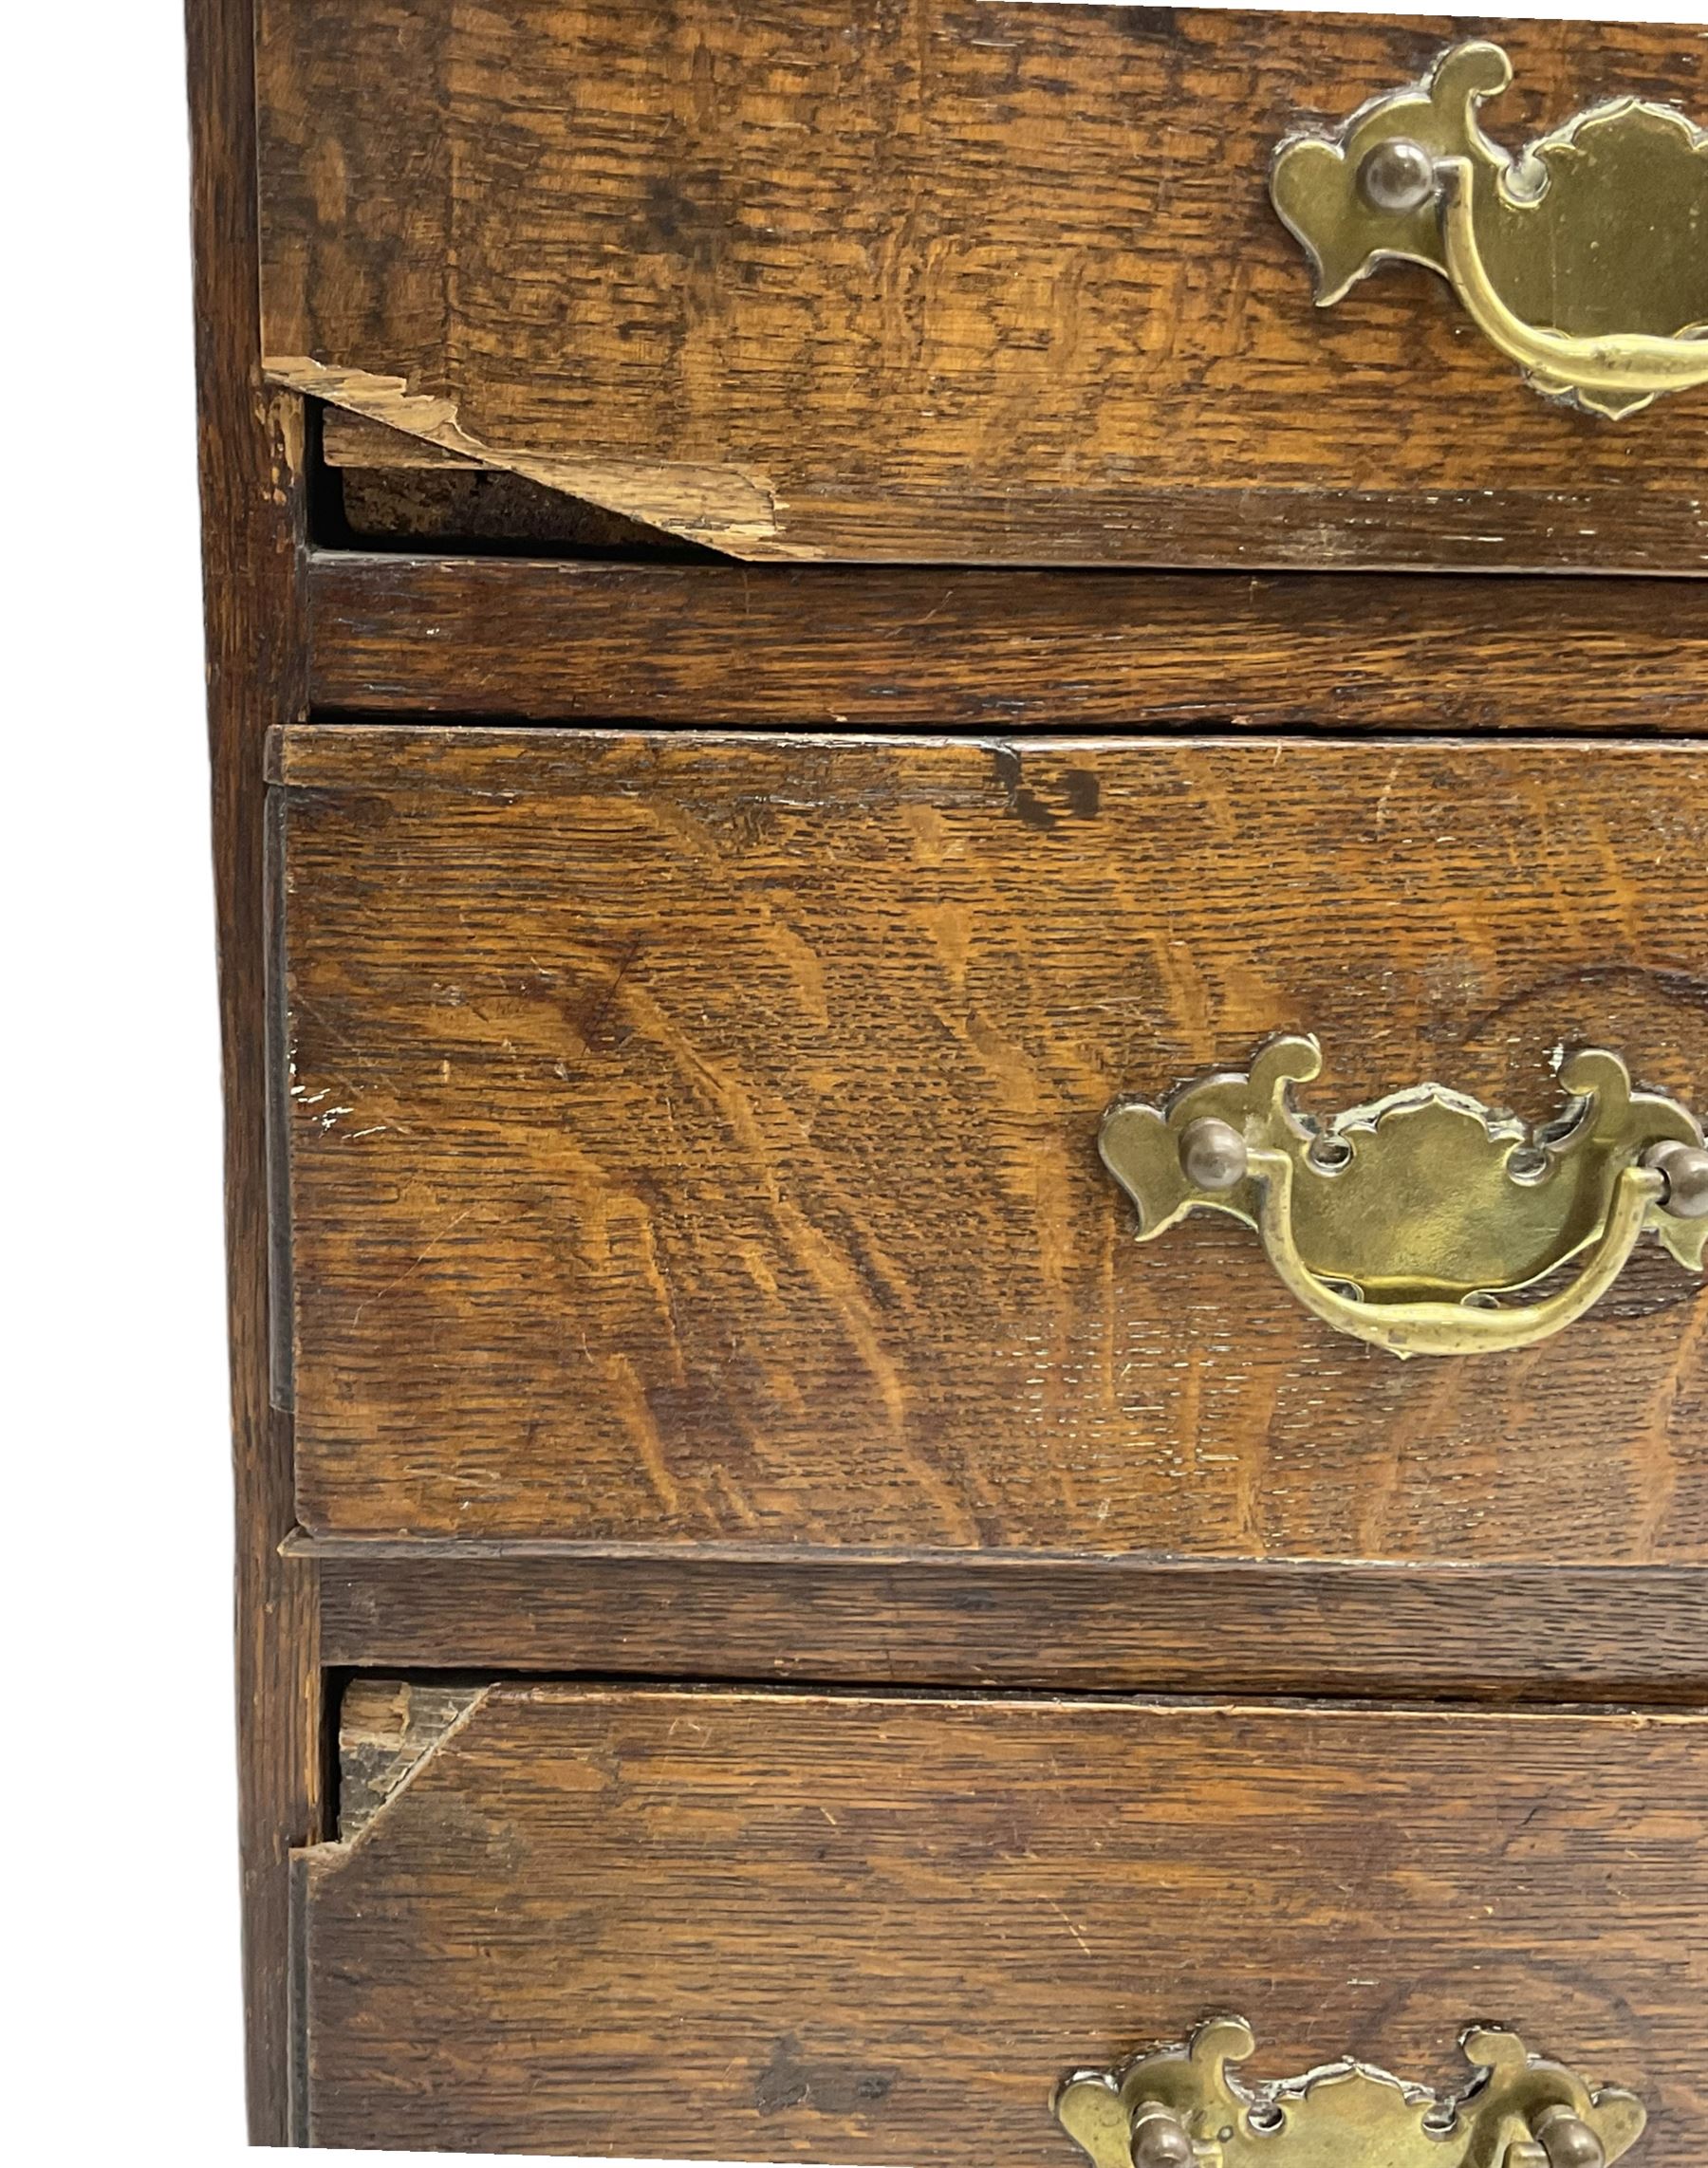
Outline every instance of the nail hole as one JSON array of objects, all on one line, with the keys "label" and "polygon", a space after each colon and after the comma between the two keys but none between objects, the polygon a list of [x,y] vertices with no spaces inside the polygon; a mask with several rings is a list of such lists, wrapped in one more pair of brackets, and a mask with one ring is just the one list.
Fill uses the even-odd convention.
[{"label": "nail hole", "polygon": [[1278,2104],[1272,2103],[1257,2103],[1248,2110],[1247,2121],[1253,2131],[1262,2135],[1271,2135],[1283,2129],[1286,2120],[1284,2111]]},{"label": "nail hole", "polygon": [[1307,1155],[1309,1165],[1320,1174],[1330,1175],[1340,1173],[1350,1163],[1353,1154],[1351,1145],[1343,1139],[1326,1133],[1318,1135],[1312,1141]]}]

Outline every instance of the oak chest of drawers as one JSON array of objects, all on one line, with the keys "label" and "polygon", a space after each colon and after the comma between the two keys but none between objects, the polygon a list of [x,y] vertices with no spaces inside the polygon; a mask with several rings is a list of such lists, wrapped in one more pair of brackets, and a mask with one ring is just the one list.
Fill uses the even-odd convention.
[{"label": "oak chest of drawers", "polygon": [[975,1],[191,0],[215,805],[226,1007],[251,2105],[261,2141],[779,2160],[1168,2168],[1686,2168],[1708,2143],[1708,32],[1682,27],[1484,24]]}]

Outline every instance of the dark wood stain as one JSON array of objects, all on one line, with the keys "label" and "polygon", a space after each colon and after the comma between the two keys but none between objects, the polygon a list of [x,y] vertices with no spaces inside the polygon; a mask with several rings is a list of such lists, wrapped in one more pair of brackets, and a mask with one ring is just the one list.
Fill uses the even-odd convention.
[{"label": "dark wood stain", "polygon": [[895,2083],[894,2071],[851,2068],[831,2061],[804,2060],[800,2040],[791,2032],[779,2040],[770,2061],[753,2084],[754,2103],[762,2116],[773,2116],[803,2107],[825,2116],[845,2118],[860,2114],[869,2103],[882,2103]]}]

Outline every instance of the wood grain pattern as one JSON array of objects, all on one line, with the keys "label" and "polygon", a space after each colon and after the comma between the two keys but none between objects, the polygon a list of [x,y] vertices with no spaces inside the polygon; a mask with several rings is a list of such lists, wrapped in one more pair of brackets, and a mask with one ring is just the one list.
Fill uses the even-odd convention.
[{"label": "wood grain pattern", "polygon": [[1291,576],[574,564],[320,553],[310,559],[313,698],[318,709],[402,717],[514,718],[740,728],[1084,731],[1138,727],[1701,733],[1708,726],[1708,615],[1695,582]]},{"label": "wood grain pattern", "polygon": [[327,1664],[423,1671],[569,1673],[678,1678],[1439,1699],[1464,1701],[1708,1702],[1708,1575],[1694,1571],[1494,1567],[1441,1569],[1058,1560],[1044,1567],[993,1556],[883,1562],[455,1555],[424,1544],[406,1557],[352,1543],[320,1555],[323,1654]]},{"label": "wood grain pattern", "polygon": [[495,1686],[353,1844],[307,1854],[299,1884],[306,1980],[307,2135],[317,2143],[959,2166],[970,2145],[1016,2168],[1071,2168],[1078,2157],[1049,2114],[1056,2080],[1175,2037],[1202,2016],[1235,2009],[1257,2028],[1263,2074],[1292,2075],[1348,2051],[1425,2083],[1463,2082],[1456,2037],[1469,2020],[1506,2022],[1599,2081],[1633,2085],[1651,2105],[1644,2168],[1696,2168],[1708,2138],[1708,1944],[1693,1928],[1708,1906],[1708,1759],[1701,1718],[878,1699]]},{"label": "wood grain pattern", "polygon": [[320,1834],[322,1759],[314,1563],[278,1552],[293,1520],[289,1423],[269,1406],[263,832],[266,802],[261,755],[267,728],[297,717],[306,702],[305,518],[300,400],[269,391],[262,380],[254,297],[258,271],[254,196],[253,24],[249,0],[188,0],[187,19],[192,134],[205,605],[226,1119],[226,1216],[236,1525],[236,1678],[249,2117],[255,2143],[281,2143],[287,2135],[288,1851]]},{"label": "wood grain pattern", "polygon": [[[742,556],[1708,570],[1708,519],[1699,483],[1708,402],[1687,394],[1619,426],[1543,403],[1471,326],[1443,285],[1416,269],[1372,279],[1330,312],[1315,309],[1305,258],[1268,203],[1267,167],[1280,138],[1415,79],[1458,28],[1451,21],[992,5],[986,0],[538,0],[328,9],[317,0],[264,0],[262,49],[265,345],[276,381]],[[1699,27],[1502,24],[1519,81],[1490,123],[1516,142],[1617,89],[1708,112],[1708,35]]]},{"label": "wood grain pattern", "polygon": [[1407,1364],[1329,1333],[1287,1300],[1245,1230],[1204,1221],[1141,1251],[1093,1143],[1105,1104],[1238,1060],[1282,1026],[1323,1033],[1333,1105],[1433,1077],[1537,1116],[1552,1106],[1547,1054],[1560,1039],[1609,1042],[1651,1083],[1708,1104],[1708,896],[1703,756],[1694,747],[1424,742],[886,742],[346,727],[283,732],[275,772],[288,787],[299,1512],[315,1532],[1094,1553],[1676,1563],[1708,1559],[1703,1290],[1654,1248],[1588,1320],[1524,1355]]}]

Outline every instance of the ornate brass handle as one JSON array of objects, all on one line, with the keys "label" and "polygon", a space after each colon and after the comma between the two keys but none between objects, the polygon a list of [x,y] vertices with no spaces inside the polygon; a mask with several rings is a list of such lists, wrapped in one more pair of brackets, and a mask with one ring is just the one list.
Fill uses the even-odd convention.
[{"label": "ornate brass handle", "polygon": [[[1459,1093],[1426,1084],[1319,1122],[1295,1111],[1290,1088],[1318,1075],[1323,1060],[1314,1037],[1280,1035],[1260,1047],[1248,1073],[1216,1073],[1176,1090],[1161,1107],[1121,1099],[1105,1115],[1099,1143],[1105,1165],[1140,1209],[1140,1239],[1151,1239],[1197,1208],[1224,1211],[1258,1231],[1277,1275],[1305,1306],[1337,1329],[1403,1356],[1493,1352],[1522,1347],[1553,1334],[1590,1307],[1617,1279],[1642,1232],[1649,1228],[1685,1269],[1702,1271],[1708,1240],[1708,1150],[1693,1115],[1666,1095],[1635,1091],[1618,1055],[1587,1048],[1567,1057],[1559,1074],[1572,1100],[1562,1119],[1534,1130]],[[1533,1292],[1569,1265],[1577,1269],[1567,1286]]]},{"label": "ornate brass handle", "polygon": [[1301,134],[1279,146],[1270,181],[1275,209],[1316,265],[1319,306],[1330,306],[1385,259],[1420,262],[1446,276],[1478,328],[1547,395],[1610,417],[1632,413],[1662,394],[1708,382],[1708,137],[1672,109],[1629,98],[1585,111],[1514,159],[1480,132],[1477,107],[1512,81],[1512,65],[1501,47],[1479,40],[1448,49],[1424,83],[1374,99],[1331,136]]},{"label": "ornate brass handle", "polygon": [[1592,2092],[1565,2066],[1530,2055],[1517,2034],[1494,2027],[1474,2027],[1460,2042],[1477,2075],[1461,2096],[1441,2096],[1350,2060],[1281,2083],[1246,2085],[1228,2070],[1255,2051],[1252,2029],[1242,2019],[1224,2016],[1202,2025],[1188,2044],[1156,2050],[1113,2072],[1075,2072],[1057,2089],[1057,2118],[1098,2168],[1606,2168],[1635,2145],[1647,2119],[1640,2099],[1617,2087]]}]

